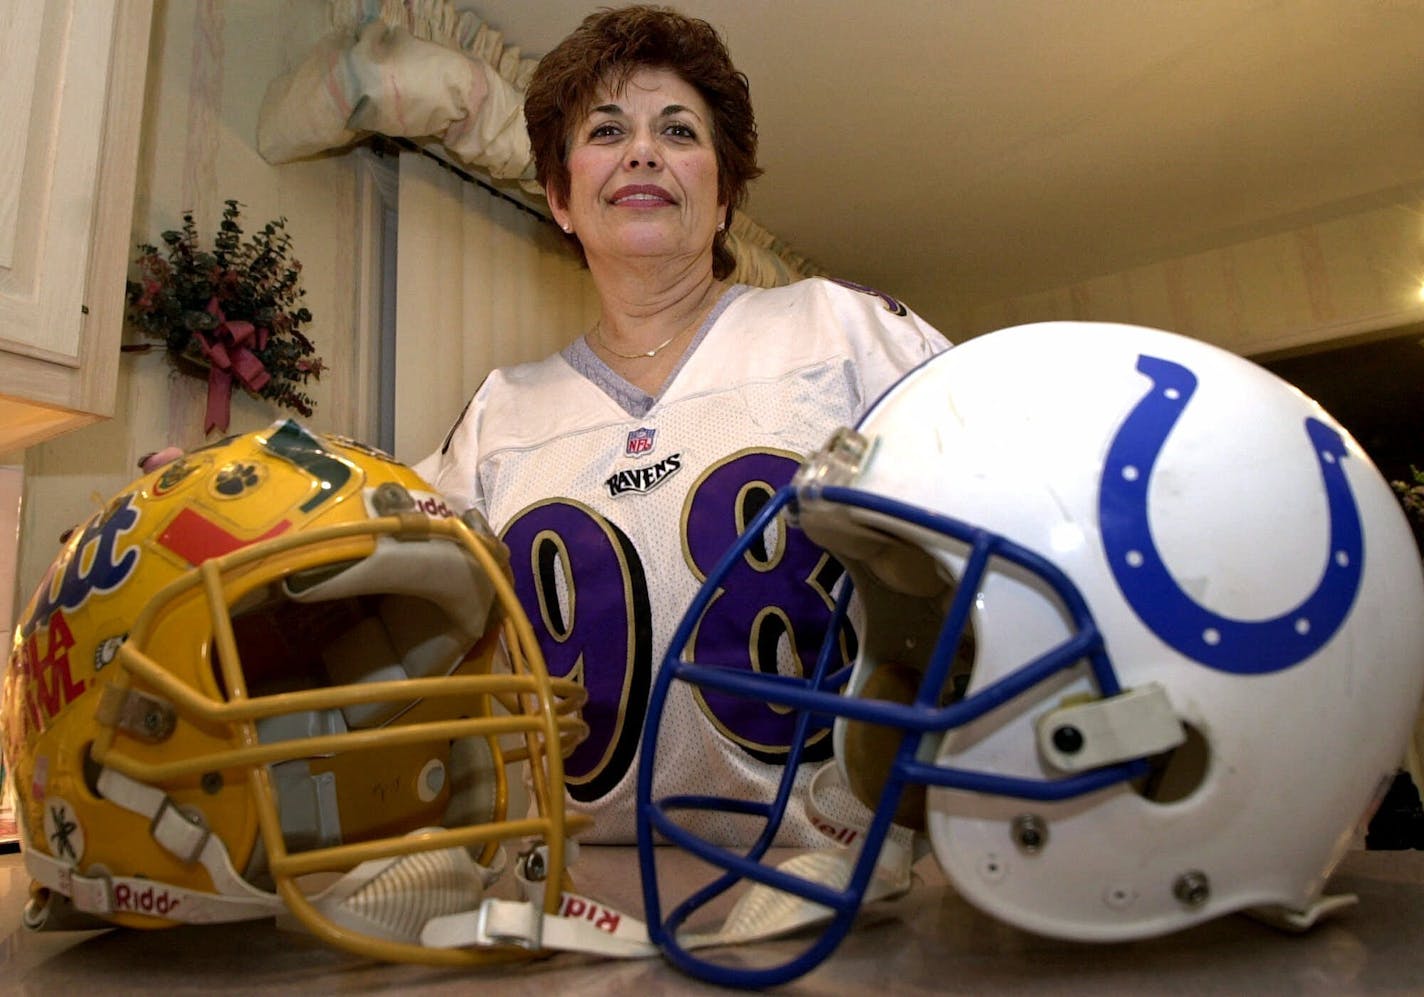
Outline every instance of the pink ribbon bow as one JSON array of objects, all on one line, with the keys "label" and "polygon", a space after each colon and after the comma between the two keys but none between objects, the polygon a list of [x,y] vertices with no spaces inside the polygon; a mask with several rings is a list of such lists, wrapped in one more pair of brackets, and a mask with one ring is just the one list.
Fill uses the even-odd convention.
[{"label": "pink ribbon bow", "polygon": [[270,381],[271,377],[254,351],[264,349],[270,332],[244,320],[230,321],[226,319],[217,298],[213,296],[205,310],[217,319],[217,326],[209,333],[195,332],[202,352],[209,363],[209,370],[205,434],[216,428],[226,431],[229,426],[232,383],[234,376],[248,391],[257,392]]}]

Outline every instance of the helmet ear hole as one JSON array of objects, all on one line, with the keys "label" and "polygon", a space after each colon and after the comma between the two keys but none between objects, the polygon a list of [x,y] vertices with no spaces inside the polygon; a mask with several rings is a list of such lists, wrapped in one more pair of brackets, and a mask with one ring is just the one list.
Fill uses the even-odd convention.
[{"label": "helmet ear hole", "polygon": [[1196,727],[1185,723],[1186,739],[1181,745],[1150,760],[1151,768],[1149,774],[1135,787],[1142,796],[1153,803],[1166,804],[1176,803],[1189,797],[1203,784],[1210,767],[1210,747],[1206,739]]},{"label": "helmet ear hole", "polygon": [[93,742],[89,741],[84,744],[82,762],[82,773],[86,788],[96,799],[104,799],[103,795],[99,788],[99,779],[103,768],[93,757]]},{"label": "helmet ear hole", "polygon": [[[915,702],[930,666],[932,656],[943,637],[941,630],[956,588],[925,553],[907,544],[895,544],[878,562],[879,573],[867,577],[864,563],[848,562],[866,609],[865,643],[855,670],[865,675],[864,681],[851,680],[855,697],[907,706]],[[848,787],[860,802],[872,810],[878,810],[885,783],[906,733],[893,725],[843,719],[840,747]],[[977,643],[972,621],[968,621],[959,635],[953,661],[934,705],[943,707],[963,699],[975,666]],[[897,825],[916,830],[925,830],[926,787],[919,783],[904,785],[893,819]],[[887,566],[894,566],[895,586],[885,584]]]},{"label": "helmet ear hole", "polygon": [[[905,735],[903,731],[886,725],[847,720],[845,724],[843,761],[849,787],[861,803],[876,811],[890,769]],[[912,702],[918,690],[922,676],[914,669],[903,664],[887,663],[875,668],[868,676],[859,694],[860,698],[885,700],[907,705]],[[896,824],[916,830],[925,829],[925,786],[917,784],[905,786],[893,818]]]}]

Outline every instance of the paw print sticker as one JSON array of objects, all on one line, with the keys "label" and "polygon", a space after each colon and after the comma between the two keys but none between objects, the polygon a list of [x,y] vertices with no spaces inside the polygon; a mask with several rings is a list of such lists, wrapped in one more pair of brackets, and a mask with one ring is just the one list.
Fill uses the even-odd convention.
[{"label": "paw print sticker", "polygon": [[117,656],[119,648],[126,638],[128,634],[123,634],[105,639],[96,648],[94,658],[94,670],[97,672],[112,662]]},{"label": "paw print sticker", "polygon": [[235,498],[245,494],[259,486],[265,474],[263,466],[257,463],[234,461],[219,469],[213,481],[212,489],[217,496],[223,498]]}]

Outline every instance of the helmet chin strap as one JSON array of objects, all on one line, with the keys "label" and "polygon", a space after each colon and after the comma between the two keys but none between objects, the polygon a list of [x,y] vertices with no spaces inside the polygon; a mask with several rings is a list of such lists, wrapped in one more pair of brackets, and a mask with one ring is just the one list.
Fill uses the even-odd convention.
[{"label": "helmet chin strap", "polygon": [[[527,948],[585,952],[609,957],[642,958],[657,956],[660,950],[649,941],[645,923],[581,895],[564,892],[556,915],[545,914],[541,898],[523,902],[486,898],[477,910],[430,919],[421,934],[422,943],[436,948],[512,944]],[[836,812],[845,811],[851,795],[835,762],[827,762],[814,774],[805,801],[812,823],[839,845],[797,854],[778,866],[780,872],[832,889],[844,889],[857,863],[870,813],[861,805],[854,821],[831,818],[822,802],[834,794]],[[734,904],[718,931],[685,935],[677,940],[687,950],[771,939],[829,920],[832,912],[824,906],[763,884],[753,884]],[[929,850],[924,837],[895,826],[887,836],[863,899],[866,903],[896,897],[910,889],[912,863]],[[521,882],[531,894],[537,892],[521,875]]]},{"label": "helmet chin strap", "polygon": [[99,793],[116,805],[149,819],[153,838],[167,851],[185,863],[198,862],[208,873],[217,892],[198,891],[137,877],[112,876],[99,871],[86,877],[75,872],[74,867],[24,844],[24,857],[28,873],[40,884],[69,898],[77,911],[104,916],[127,913],[152,916],[185,923],[214,923],[250,920],[273,916],[283,908],[280,898],[251,886],[236,872],[221,839],[180,811],[160,789],[138,782],[107,766],[98,777]]},{"label": "helmet chin strap", "polygon": [[[480,904],[485,890],[499,879],[508,865],[504,849],[499,849],[493,867],[480,866],[463,848],[443,848],[361,862],[311,900],[317,912],[342,928],[384,940],[417,944],[421,929],[433,918],[475,908]],[[278,917],[278,926],[301,931],[306,926],[286,908]],[[423,829],[411,833],[419,834],[432,829]]]},{"label": "helmet chin strap", "polygon": [[[508,867],[508,855],[502,845],[487,854],[491,865],[482,865],[464,848],[430,849],[361,862],[311,900],[313,907],[324,917],[341,927],[366,936],[418,945],[421,928],[432,918],[478,907],[487,889],[499,880]],[[482,825],[499,819],[495,788],[497,761],[485,737],[465,737],[452,742],[450,756],[451,797],[443,820],[446,826]],[[300,919],[285,908],[277,920],[280,927],[306,930]],[[414,836],[440,828],[424,828],[409,832]]]},{"label": "helmet chin strap", "polygon": [[[131,912],[191,924],[232,922],[275,917],[286,927],[288,911],[280,896],[254,888],[236,872],[220,838],[182,813],[162,791],[106,767],[99,776],[99,791],[114,804],[149,819],[156,842],[181,861],[200,864],[213,880],[215,892],[199,891],[136,877],[111,876],[101,872],[85,876],[76,873],[73,867],[23,843],[27,871],[40,885],[68,897],[77,912],[106,916]],[[501,876],[507,864],[502,848],[490,869],[477,864],[464,849],[449,848],[363,862],[312,898],[312,905],[322,914],[343,927],[384,939],[417,942],[421,927],[434,916],[479,903],[485,889]]]}]

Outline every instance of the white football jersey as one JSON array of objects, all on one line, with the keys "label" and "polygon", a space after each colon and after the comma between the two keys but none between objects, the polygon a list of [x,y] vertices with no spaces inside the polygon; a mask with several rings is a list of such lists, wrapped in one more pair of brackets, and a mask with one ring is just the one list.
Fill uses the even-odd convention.
[{"label": "white football jersey", "polygon": [[[543,361],[495,370],[478,390],[442,447],[415,468],[454,504],[481,511],[510,548],[517,591],[541,643],[551,675],[577,675],[589,693],[584,715],[592,733],[565,762],[571,809],[594,817],[587,841],[632,843],[639,745],[652,678],[682,616],[707,574],[759,508],[838,427],[851,424],[904,373],[950,344],[897,301],[873,291],[823,278],[772,289],[733,287],[717,302],[658,398],[647,396],[607,368],[582,339]],[[812,667],[829,618],[840,567],[796,530],[785,530],[740,566],[698,625],[691,657],[749,668]],[[696,692],[679,682],[665,708],[654,791],[769,800],[780,777],[792,720],[758,704]],[[710,841],[745,841],[750,830],[726,815],[695,812],[691,825]],[[823,843],[795,798],[777,841],[800,846]],[[810,760],[830,757],[829,729]]]}]

